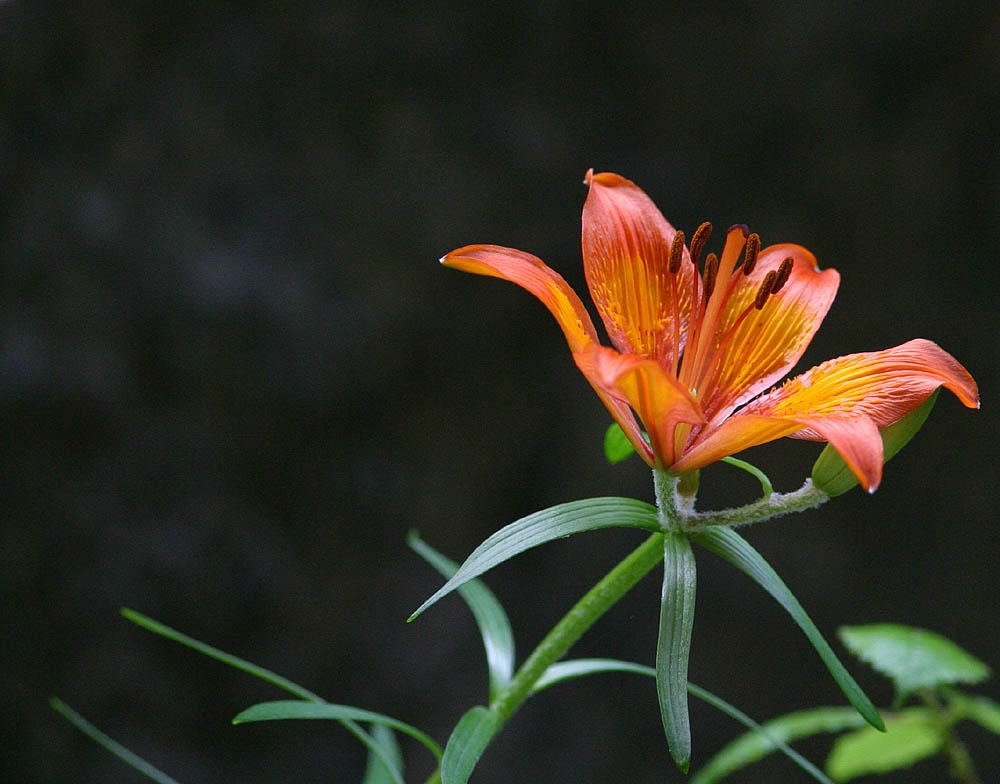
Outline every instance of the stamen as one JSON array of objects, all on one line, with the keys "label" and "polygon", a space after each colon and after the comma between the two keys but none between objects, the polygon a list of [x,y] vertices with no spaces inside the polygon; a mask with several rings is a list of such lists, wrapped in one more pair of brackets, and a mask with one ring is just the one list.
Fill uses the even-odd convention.
[{"label": "stamen", "polygon": [[684,232],[678,230],[675,234],[671,246],[669,255],[668,270],[671,274],[675,274],[679,271],[681,264],[685,238]]},{"label": "stamen", "polygon": [[757,310],[761,310],[772,292],[772,288],[777,278],[777,273],[773,270],[767,273],[759,288],[754,302],[754,306]]},{"label": "stamen", "polygon": [[706,299],[711,298],[715,286],[719,265],[719,260],[715,253],[709,253],[706,258],[704,271],[703,275],[704,279],[705,295]]},{"label": "stamen", "polygon": [[748,276],[752,273],[757,261],[757,257],[760,249],[760,239],[758,234],[752,232],[747,239],[743,264],[742,269],[744,276]]},{"label": "stamen", "polygon": [[703,222],[698,228],[693,235],[690,248],[691,259],[696,269],[700,261],[700,255],[712,231],[712,225],[708,222]]},{"label": "stamen", "polygon": [[787,257],[782,262],[778,269],[775,281],[771,289],[771,294],[776,294],[785,284],[789,278],[794,265],[794,261],[791,257]]}]

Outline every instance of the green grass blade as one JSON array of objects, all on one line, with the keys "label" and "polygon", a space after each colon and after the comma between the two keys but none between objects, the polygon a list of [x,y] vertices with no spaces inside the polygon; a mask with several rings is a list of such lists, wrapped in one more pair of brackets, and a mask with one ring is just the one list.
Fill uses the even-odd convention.
[{"label": "green grass blade", "polygon": [[176,780],[143,759],[101,731],[62,701],[52,696],[49,701],[51,707],[79,730],[105,749],[150,779],[161,784],[180,784]]},{"label": "green grass blade", "polygon": [[[471,610],[483,640],[487,661],[489,680],[489,692],[491,701],[510,681],[514,670],[515,654],[514,640],[509,620],[502,606],[493,593],[480,580],[471,580],[457,589]],[[408,545],[447,579],[451,578],[458,569],[458,564],[445,557],[421,540],[416,532],[411,531],[407,538]]]},{"label": "green grass blade", "polygon": [[502,726],[503,720],[501,715],[482,706],[476,706],[463,715],[448,740],[441,766],[441,784],[466,784],[474,768],[486,747]]},{"label": "green grass blade", "polygon": [[692,534],[692,539],[731,563],[752,578],[777,600],[804,632],[848,700],[872,726],[884,731],[884,724],[877,710],[842,664],[790,590],[764,558],[744,539],[730,528],[719,526],[705,529]]},{"label": "green grass blade", "polygon": [[389,784],[397,781],[397,777],[401,778],[403,770],[403,758],[393,732],[386,724],[372,724],[371,734],[372,740],[383,750],[381,757],[373,751],[369,752],[362,784]]},{"label": "green grass blade", "polygon": [[678,533],[669,533],[664,536],[664,577],[661,597],[660,620],[656,656],[656,684],[662,720],[669,750],[679,769],[687,774],[691,755],[691,738],[687,699],[688,689],[687,675],[695,606],[696,572],[694,556],[686,536]]},{"label": "green grass blade", "polygon": [[660,531],[657,509],[648,503],[634,499],[611,497],[580,500],[559,505],[531,514],[503,528],[489,537],[473,551],[451,579],[417,609],[408,620],[412,621],[431,605],[463,584],[522,552],[553,540],[584,531],[610,527],[635,527],[653,531]]},{"label": "green grass blade", "polygon": [[236,724],[260,721],[295,719],[327,719],[364,721],[382,724],[411,736],[429,749],[440,760],[442,753],[440,746],[419,729],[389,716],[359,708],[331,703],[293,700],[284,700],[256,704],[238,714],[232,721]]}]

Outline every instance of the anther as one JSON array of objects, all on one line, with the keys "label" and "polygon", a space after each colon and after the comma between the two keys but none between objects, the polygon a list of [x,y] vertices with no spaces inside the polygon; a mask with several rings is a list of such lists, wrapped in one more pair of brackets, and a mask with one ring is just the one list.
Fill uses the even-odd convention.
[{"label": "anther", "polygon": [[684,246],[685,237],[683,231],[677,231],[674,236],[669,253],[668,270],[671,274],[676,274],[680,268]]},{"label": "anther", "polygon": [[759,288],[754,302],[754,306],[757,310],[761,310],[772,292],[773,287],[777,278],[777,274],[774,270],[770,270],[765,276]]},{"label": "anther", "polygon": [[777,293],[785,284],[789,278],[794,265],[794,261],[791,257],[787,257],[782,262],[778,269],[775,281],[771,290],[771,294]]},{"label": "anther", "polygon": [[752,232],[747,239],[742,270],[745,276],[749,276],[755,267],[760,247],[760,239],[758,234]]},{"label": "anther", "polygon": [[700,255],[712,231],[712,225],[708,222],[703,222],[695,232],[692,238],[690,249],[691,259],[696,268],[700,261]]},{"label": "anther", "polygon": [[710,298],[713,292],[719,267],[719,260],[715,253],[709,253],[706,258],[704,271],[703,275],[704,279],[705,295],[706,299]]}]

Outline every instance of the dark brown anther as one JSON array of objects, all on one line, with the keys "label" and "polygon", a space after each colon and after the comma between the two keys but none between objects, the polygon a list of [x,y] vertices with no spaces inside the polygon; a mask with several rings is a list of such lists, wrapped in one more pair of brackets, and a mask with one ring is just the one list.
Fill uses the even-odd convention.
[{"label": "dark brown anther", "polygon": [[754,302],[754,306],[757,310],[761,310],[772,292],[773,287],[777,277],[777,273],[773,270],[767,273],[762,282],[759,288]]},{"label": "dark brown anther", "polygon": [[704,280],[705,294],[706,299],[711,297],[715,284],[719,266],[719,260],[715,253],[709,253],[706,258],[704,272],[703,276]]},{"label": "dark brown anther", "polygon": [[794,261],[791,257],[787,257],[782,262],[778,269],[774,284],[771,290],[771,294],[777,293],[785,284],[789,278],[794,265]]},{"label": "dark brown anther", "polygon": [[708,222],[703,222],[698,228],[693,235],[690,248],[691,252],[691,260],[696,268],[700,261],[700,255],[712,231],[712,225]]},{"label": "dark brown anther", "polygon": [[757,257],[760,249],[760,239],[758,234],[753,233],[748,236],[745,248],[745,252],[742,270],[744,275],[748,276],[752,273],[757,261]]},{"label": "dark brown anther", "polygon": [[672,241],[669,256],[668,269],[671,274],[676,274],[680,268],[684,248],[685,236],[682,231],[677,231]]}]

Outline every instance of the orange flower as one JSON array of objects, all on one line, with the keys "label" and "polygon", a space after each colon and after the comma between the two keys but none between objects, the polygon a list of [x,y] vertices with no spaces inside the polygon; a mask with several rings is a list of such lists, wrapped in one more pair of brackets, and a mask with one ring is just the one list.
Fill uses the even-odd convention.
[{"label": "orange flower", "polygon": [[811,252],[791,243],[760,249],[759,238],[740,225],[728,229],[721,257],[709,253],[699,273],[699,258],[712,226],[702,223],[687,248],[683,233],[672,228],[643,190],[618,174],[589,172],[585,175],[589,191],[583,211],[582,249],[585,275],[590,292],[615,350],[601,345],[587,309],[563,278],[532,254],[493,245],[472,245],[452,251],[441,260],[446,266],[512,281],[535,295],[553,314],[563,331],[577,364],[637,451],[651,466],[675,473],[692,471],[729,455],[784,436],[831,442],[866,489],[873,492],[881,480],[883,456],[879,431],[914,410],[940,385],[948,387],[967,407],[978,407],[978,389],[972,377],[953,357],[932,342],[920,338],[883,351],[847,355],[825,362],[761,395],[794,367],[827,313],[840,281],[835,269],[820,270]]}]

